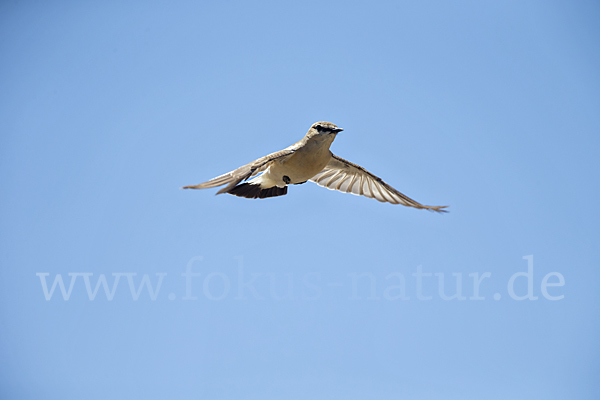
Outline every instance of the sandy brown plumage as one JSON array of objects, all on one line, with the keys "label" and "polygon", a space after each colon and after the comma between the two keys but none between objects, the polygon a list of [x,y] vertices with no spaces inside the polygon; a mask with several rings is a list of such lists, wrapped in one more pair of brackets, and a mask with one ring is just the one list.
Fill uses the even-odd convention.
[{"label": "sandy brown plumage", "polygon": [[342,129],[329,122],[322,121],[313,124],[303,139],[283,150],[267,155],[227,173],[197,185],[185,186],[184,189],[203,189],[226,185],[216,193],[228,193],[239,197],[254,198],[265,198],[286,195],[288,184],[300,184],[309,180],[329,189],[364,196],[385,202],[438,212],[446,212],[446,206],[430,206],[424,205],[401,193],[378,177],[361,167],[331,153],[329,148],[336,136]]}]

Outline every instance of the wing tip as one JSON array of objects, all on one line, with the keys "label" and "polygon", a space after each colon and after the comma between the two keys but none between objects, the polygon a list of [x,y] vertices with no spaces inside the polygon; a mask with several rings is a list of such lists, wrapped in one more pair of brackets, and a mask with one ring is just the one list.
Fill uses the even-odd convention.
[{"label": "wing tip", "polygon": [[427,210],[433,212],[442,213],[447,213],[450,211],[445,208],[448,208],[450,206],[423,206],[423,208]]}]

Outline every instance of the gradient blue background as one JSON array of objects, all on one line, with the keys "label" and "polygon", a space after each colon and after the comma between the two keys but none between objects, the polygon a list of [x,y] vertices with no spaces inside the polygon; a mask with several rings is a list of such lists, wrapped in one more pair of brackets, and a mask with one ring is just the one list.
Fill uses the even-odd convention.
[{"label": "gradient blue background", "polygon": [[[0,4],[0,186],[0,398],[9,399],[597,399],[600,391],[599,252],[600,8],[594,1],[416,2],[29,2],[5,1]],[[260,201],[213,195],[217,190],[183,191],[180,186],[199,183],[298,141],[317,120],[329,120],[345,128],[332,145],[333,152],[363,166],[423,204],[450,205],[450,214],[440,215],[330,191],[311,183],[290,188],[288,196]],[[58,291],[46,302],[37,273],[61,274],[68,285],[70,272],[105,274],[112,285],[112,272],[136,272],[136,286],[145,273],[156,287],[156,273],[166,273],[155,302],[145,290],[135,302],[123,277],[111,302],[101,290],[91,302],[79,277],[67,302]],[[462,273],[464,296],[473,296],[471,273],[492,273],[480,288],[485,300],[444,301],[437,294],[437,278],[426,278],[423,291],[434,299],[417,301],[413,274],[420,264],[424,272],[446,274],[446,294],[454,293],[453,273]],[[506,290],[510,276],[527,268],[526,255],[534,255],[534,301],[510,299]],[[203,281],[209,273],[225,273],[232,286],[223,301],[210,300],[203,293]],[[383,294],[392,271],[405,275],[408,301],[384,299]],[[540,294],[542,276],[555,271],[564,275],[566,285],[548,290],[565,298],[551,302]],[[236,299],[239,259],[247,280],[255,273],[259,300],[246,290],[245,299]],[[368,280],[362,280],[354,296],[348,273],[373,273],[378,299],[371,299]],[[204,259],[194,263],[193,294],[198,300],[184,300],[187,262],[200,255]],[[285,293],[289,273],[294,286],[293,299],[276,299],[269,292]],[[217,295],[225,289],[219,277],[208,281],[209,292]],[[525,294],[525,278],[519,278],[516,291]],[[315,291],[302,282],[307,277],[320,288]]]}]

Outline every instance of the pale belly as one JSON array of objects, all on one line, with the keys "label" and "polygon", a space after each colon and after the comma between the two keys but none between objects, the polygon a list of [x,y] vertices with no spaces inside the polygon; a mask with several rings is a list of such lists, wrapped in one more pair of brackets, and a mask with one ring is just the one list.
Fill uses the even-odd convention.
[{"label": "pale belly", "polygon": [[314,145],[315,146],[308,145],[294,154],[282,164],[276,163],[269,168],[269,177],[277,182],[278,186],[289,183],[292,184],[302,183],[310,179],[322,170],[331,159],[331,154],[329,150],[329,145],[325,145],[321,144],[320,146]]}]

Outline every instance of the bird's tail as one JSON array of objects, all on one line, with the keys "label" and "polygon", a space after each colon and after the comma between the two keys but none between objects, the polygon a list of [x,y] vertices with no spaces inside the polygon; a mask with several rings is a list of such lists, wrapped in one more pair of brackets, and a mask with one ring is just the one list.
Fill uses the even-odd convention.
[{"label": "bird's tail", "polygon": [[248,182],[236,186],[226,192],[227,193],[240,197],[242,197],[254,199],[259,198],[261,199],[271,197],[281,196],[287,194],[287,186],[282,187],[275,186],[268,188],[262,188],[260,184],[256,184]]}]

